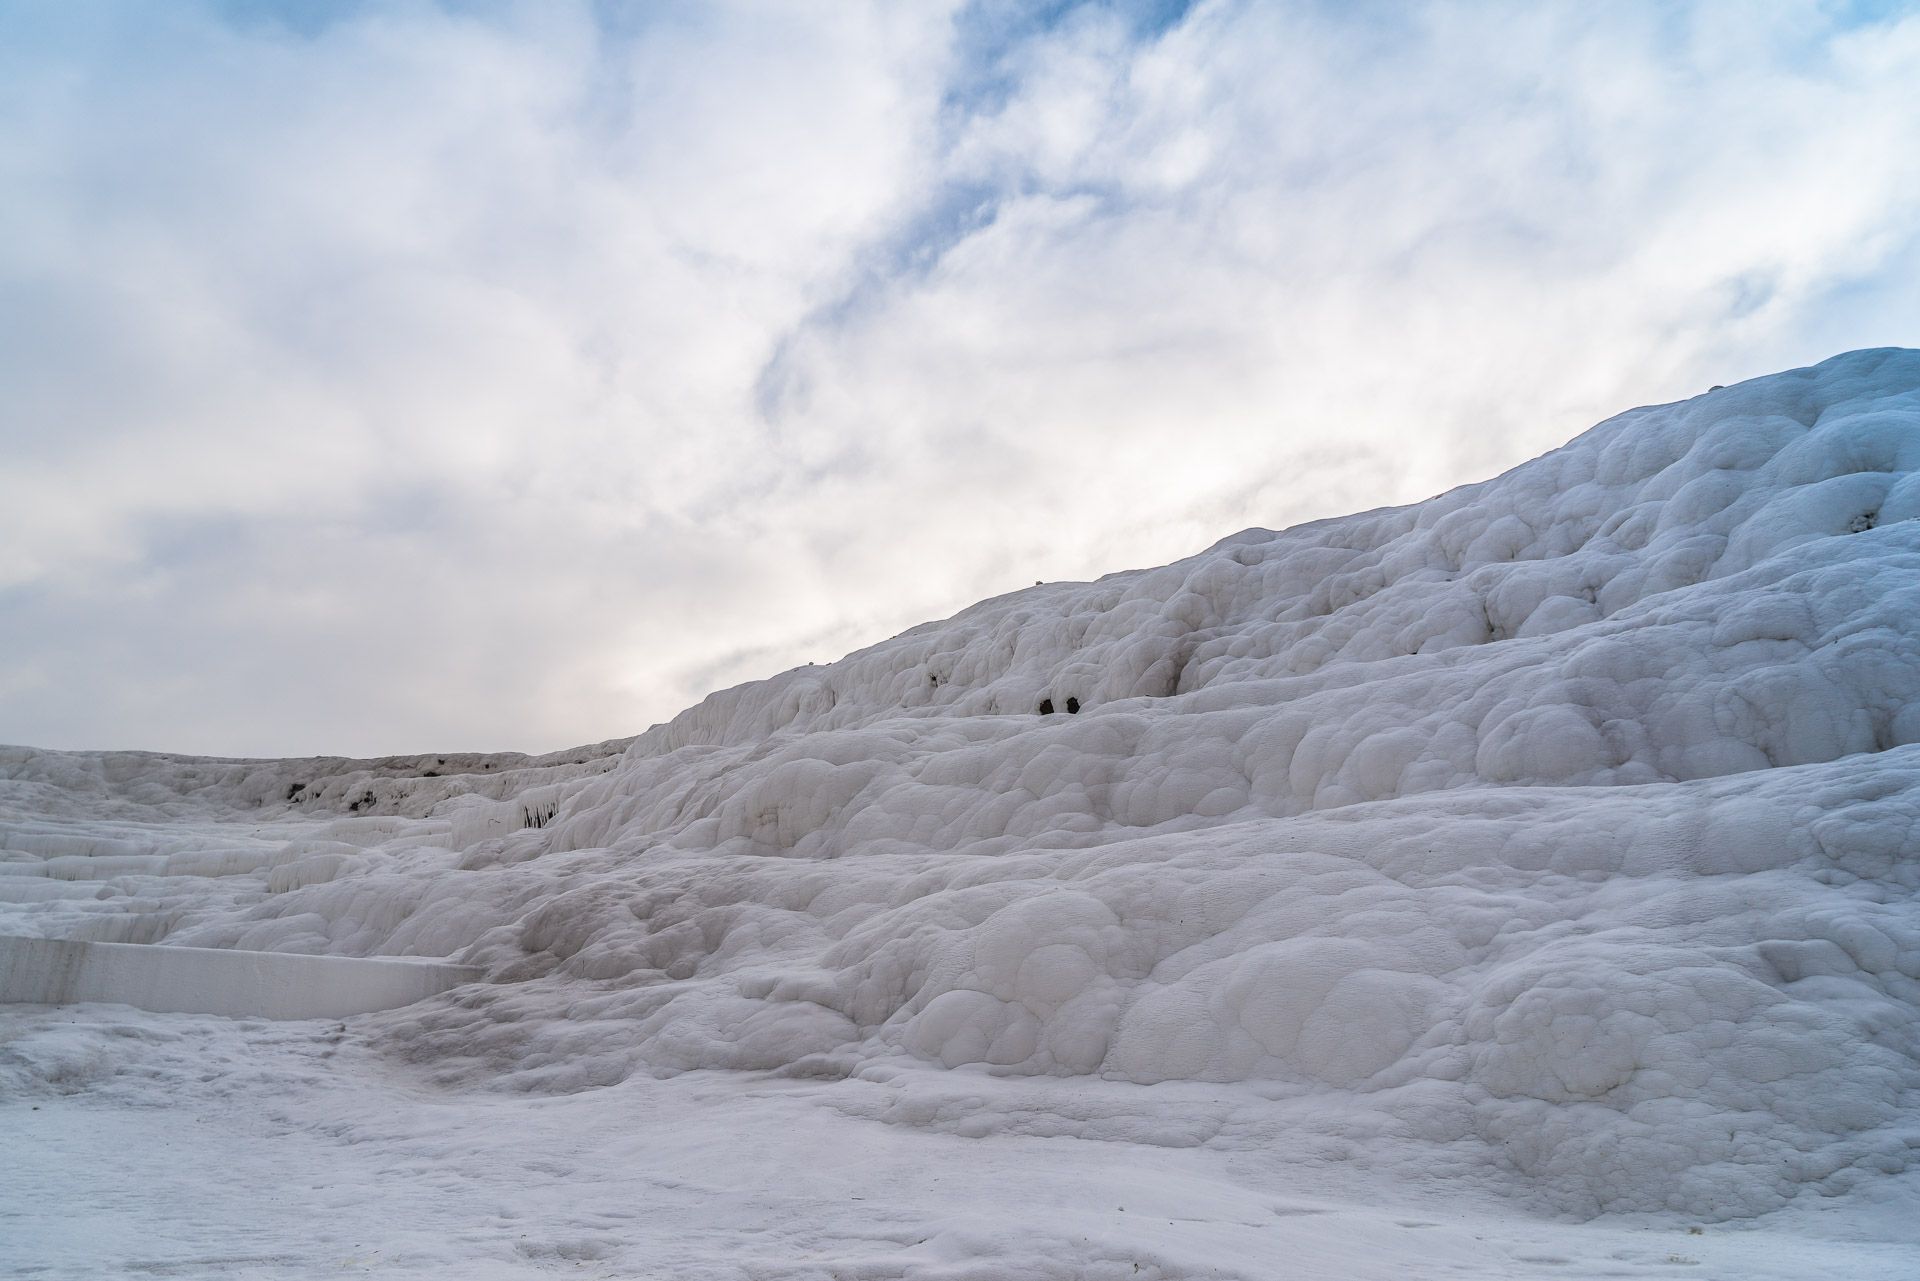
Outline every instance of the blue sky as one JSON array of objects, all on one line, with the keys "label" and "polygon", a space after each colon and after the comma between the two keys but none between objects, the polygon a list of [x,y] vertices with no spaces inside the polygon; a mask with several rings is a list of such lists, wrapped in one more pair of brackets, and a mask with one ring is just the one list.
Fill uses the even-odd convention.
[{"label": "blue sky", "polygon": [[716,687],[840,653],[1003,590],[1175,559],[1229,533],[1422,497],[1523,461],[1612,412],[1867,345],[1920,345],[1920,16],[1907,4],[1771,4],[656,4],[409,0],[0,4],[0,742],[254,754],[556,747],[639,731]]}]

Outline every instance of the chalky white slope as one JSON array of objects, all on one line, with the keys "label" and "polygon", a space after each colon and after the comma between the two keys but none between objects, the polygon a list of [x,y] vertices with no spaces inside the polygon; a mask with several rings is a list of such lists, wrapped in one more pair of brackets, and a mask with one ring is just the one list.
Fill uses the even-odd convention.
[{"label": "chalky white slope", "polygon": [[[790,1208],[580,1230],[544,1256],[486,1232],[385,1257],[384,1269],[602,1267],[605,1275],[826,1276],[1549,1275],[1561,1264],[1693,1275],[1913,1275],[1920,1081],[1920,351],[1873,350],[1615,418],[1509,474],[1411,506],[1233,538],[1174,566],[1016,592],[847,657],[720,693],[638,738],[550,756],[257,762],[5,749],[0,755],[0,931],[20,935],[360,956],[433,956],[482,967],[488,979],[407,1008],[322,1025],[12,1007],[0,1078],[11,1098],[126,1111],[201,1076],[268,1093],[279,1062],[310,1100],[344,1088],[311,1061],[459,1119],[386,1152],[387,1171],[499,1165],[501,1136],[601,1153],[550,1177],[669,1185],[762,1178],[766,1159],[811,1161],[836,1192],[798,1218]],[[1351,1200],[1461,1198],[1508,1219],[1405,1248],[1356,1220],[1346,1241],[1300,1227],[1274,1196],[1303,1189]],[[1098,1187],[1109,1174],[1167,1228],[1062,1198],[1035,1215],[1034,1170]],[[1647,1233],[1711,1224],[1721,1253],[1634,1246],[1541,1223],[1600,1215]],[[259,1255],[262,1275],[339,1266],[297,1250]],[[742,1159],[738,1127],[806,1137]],[[326,1130],[324,1107],[286,1104],[291,1131]],[[915,1205],[972,1215],[967,1230],[925,1227]],[[956,1202],[899,1171],[947,1168]],[[49,1244],[43,1266],[102,1266]],[[605,1147],[627,1125],[640,1152]]]}]

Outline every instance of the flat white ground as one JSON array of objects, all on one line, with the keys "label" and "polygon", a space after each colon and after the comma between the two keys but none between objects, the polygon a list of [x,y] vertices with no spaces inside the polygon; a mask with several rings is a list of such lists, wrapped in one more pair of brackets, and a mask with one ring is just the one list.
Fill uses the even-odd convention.
[{"label": "flat white ground", "polygon": [[[1841,1210],[1800,1209],[1732,1226],[1626,1221],[1597,1226],[1529,1216],[1444,1176],[1416,1182],[1345,1172],[1331,1154],[1234,1144],[1231,1134],[1275,1106],[1226,1086],[1156,1101],[1156,1087],[1124,1087],[1111,1106],[1209,1112],[1221,1123],[1202,1147],[962,1131],[1021,1100],[1022,1083],[964,1074],[905,1072],[886,1082],[697,1072],[553,1097],[441,1091],[372,1054],[340,1023],[266,1023],[93,1006],[54,1010],[14,1006],[0,1013],[8,1050],[70,1065],[52,1088],[0,1102],[0,1270],[18,1277],[443,1277],[846,1278],[1422,1278],[1677,1277],[1734,1281],[1910,1281],[1920,1260],[1914,1200]],[[912,1121],[958,1100],[950,1130]]]}]

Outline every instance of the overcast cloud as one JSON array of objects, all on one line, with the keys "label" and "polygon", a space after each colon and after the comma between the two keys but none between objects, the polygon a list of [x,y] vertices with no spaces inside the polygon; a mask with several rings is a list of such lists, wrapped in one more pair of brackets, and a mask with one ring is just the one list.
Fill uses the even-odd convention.
[{"label": "overcast cloud", "polygon": [[0,742],[253,754],[555,747],[637,732],[717,687],[841,653],[1007,589],[1169,561],[1235,531],[1416,499],[1527,459],[1610,413],[1867,345],[1920,345],[1920,22],[1906,7],[1830,4],[766,4],[0,1]]}]

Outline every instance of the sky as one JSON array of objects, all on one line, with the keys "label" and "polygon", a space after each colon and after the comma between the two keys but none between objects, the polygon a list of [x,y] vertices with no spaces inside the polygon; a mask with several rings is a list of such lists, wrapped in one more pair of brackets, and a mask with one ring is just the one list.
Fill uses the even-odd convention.
[{"label": "sky", "polygon": [[718,688],[839,655],[1002,591],[1177,560],[1230,534],[1418,499],[1517,465],[1616,412],[1863,347],[1920,343],[1920,3],[1737,3],[789,2],[566,0],[0,0],[0,743],[260,756],[556,748],[636,733]]}]

